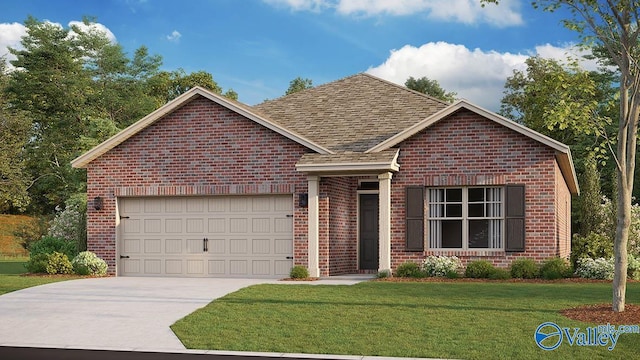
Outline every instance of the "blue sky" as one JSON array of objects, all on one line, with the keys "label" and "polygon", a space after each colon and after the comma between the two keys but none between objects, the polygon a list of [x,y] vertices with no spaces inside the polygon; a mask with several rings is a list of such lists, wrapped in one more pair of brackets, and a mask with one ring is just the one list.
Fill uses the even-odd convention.
[{"label": "blue sky", "polygon": [[567,13],[547,13],[531,8],[530,1],[501,0],[499,6],[491,5],[481,8],[476,0],[141,0],[16,0],[4,4],[0,16],[0,56],[7,53],[7,46],[17,47],[25,28],[21,25],[29,15],[66,26],[84,16],[93,16],[130,55],[142,44],[163,57],[163,68],[167,70],[182,68],[188,71],[207,70],[224,90],[232,88],[239,94],[239,100],[251,105],[283,95],[292,79],[299,76],[312,79],[316,86],[364,71],[402,85],[409,76],[420,77],[425,76],[439,81],[443,88],[490,110],[498,110],[504,82],[514,69],[524,69],[524,59],[536,54],[546,57],[563,58],[578,40],[577,34],[563,28],[560,21]]}]

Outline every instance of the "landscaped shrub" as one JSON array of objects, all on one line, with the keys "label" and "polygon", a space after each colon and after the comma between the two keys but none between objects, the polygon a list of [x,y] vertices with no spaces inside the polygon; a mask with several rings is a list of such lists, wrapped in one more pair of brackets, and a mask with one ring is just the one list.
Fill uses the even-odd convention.
[{"label": "landscaped shrub", "polygon": [[395,276],[399,277],[410,278],[419,278],[424,277],[424,273],[421,271],[420,267],[417,263],[409,261],[401,264],[396,268]]},{"label": "landscaped shrub", "polygon": [[566,260],[558,257],[554,257],[544,261],[541,266],[540,271],[540,276],[544,279],[551,280],[564,278],[572,276],[572,271],[570,266]]},{"label": "landscaped shrub", "polygon": [[613,240],[605,235],[594,232],[590,232],[587,236],[582,236],[575,234],[572,239],[571,264],[577,268],[579,260],[583,258],[609,258],[613,256]]},{"label": "landscaped shrub", "polygon": [[83,275],[91,275],[102,276],[106,275],[108,267],[106,262],[98,257],[97,257],[95,253],[89,251],[85,251],[78,254],[71,262],[73,270],[76,274]]},{"label": "landscaped shrub", "polygon": [[309,273],[307,268],[303,266],[299,265],[295,265],[297,266],[292,267],[290,271],[290,278],[295,279],[305,279],[309,277]]},{"label": "landscaped shrub", "polygon": [[486,260],[477,260],[470,262],[467,266],[465,270],[465,277],[470,278],[490,278],[491,274],[494,272],[495,268],[492,263]]},{"label": "landscaped shrub", "polygon": [[628,277],[634,280],[640,280],[640,257],[635,256],[633,255],[629,255],[628,260]]},{"label": "landscaped shrub", "polygon": [[604,258],[590,259],[592,258],[582,258],[577,261],[577,266],[576,273],[579,277],[591,279],[597,279],[612,280],[614,275],[614,263],[613,258],[606,259]]},{"label": "landscaped shrub", "polygon": [[458,269],[462,267],[461,261],[455,256],[448,257],[446,256],[429,256],[423,261],[422,268],[425,275],[431,277],[453,277],[455,272],[456,276]]},{"label": "landscaped shrub", "polygon": [[77,252],[76,244],[72,242],[59,238],[48,236],[46,236],[32,244],[29,250],[30,252],[30,256],[41,254],[51,254],[57,251],[66,254],[68,258],[72,258],[76,256]]},{"label": "landscaped shrub", "polygon": [[489,274],[489,279],[500,280],[504,280],[509,279],[511,278],[510,273],[508,270],[500,268],[494,267],[493,271]]},{"label": "landscaped shrub", "polygon": [[73,271],[73,269],[70,261],[66,254],[58,252],[54,252],[48,255],[48,260],[46,268],[46,272],[49,274],[71,274]]},{"label": "landscaped shrub", "polygon": [[539,276],[539,269],[537,265],[534,260],[527,258],[521,258],[513,261],[510,268],[510,275],[512,278],[533,279]]},{"label": "landscaped shrub", "polygon": [[[86,194],[76,194],[69,198],[65,203],[65,209],[58,212],[52,221],[48,232],[48,236],[61,238],[73,243],[76,247],[76,254],[86,249],[86,215],[87,205]],[[67,254],[71,259],[74,256]]]},{"label": "landscaped shrub", "polygon": [[42,253],[34,255],[31,255],[29,261],[24,265],[29,273],[45,273],[47,272],[46,268],[48,263],[49,258],[49,254]]},{"label": "landscaped shrub", "polygon": [[382,270],[378,272],[376,276],[378,277],[376,278],[382,279],[387,278],[391,276],[391,274],[389,270]]}]

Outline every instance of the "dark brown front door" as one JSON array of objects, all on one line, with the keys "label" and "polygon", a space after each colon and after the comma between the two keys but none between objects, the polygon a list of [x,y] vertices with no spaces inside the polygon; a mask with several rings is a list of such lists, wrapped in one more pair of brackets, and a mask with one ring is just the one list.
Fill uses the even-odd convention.
[{"label": "dark brown front door", "polygon": [[359,222],[360,270],[378,270],[378,242],[379,238],[378,219],[379,215],[378,194],[359,194]]}]

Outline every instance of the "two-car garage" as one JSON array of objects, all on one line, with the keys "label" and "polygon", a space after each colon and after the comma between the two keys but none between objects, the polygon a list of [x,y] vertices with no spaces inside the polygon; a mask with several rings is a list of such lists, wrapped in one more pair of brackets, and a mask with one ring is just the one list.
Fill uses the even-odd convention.
[{"label": "two-car garage", "polygon": [[249,196],[231,196],[181,197],[142,197],[120,198],[118,202],[118,213],[119,219],[117,249],[118,276],[170,276],[193,277],[253,277],[282,278],[287,276],[293,264],[293,195],[271,195]]}]

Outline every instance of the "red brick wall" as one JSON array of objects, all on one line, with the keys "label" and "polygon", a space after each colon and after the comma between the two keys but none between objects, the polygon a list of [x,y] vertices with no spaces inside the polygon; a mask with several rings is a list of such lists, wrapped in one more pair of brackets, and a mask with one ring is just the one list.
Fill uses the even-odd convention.
[{"label": "red brick wall", "polygon": [[326,256],[328,257],[328,273],[322,275],[337,275],[358,272],[358,261],[357,216],[357,179],[352,177],[330,177],[322,180],[322,188],[325,189],[328,197],[328,240],[328,244]]},{"label": "red brick wall", "polygon": [[[98,212],[90,207],[88,217],[88,248],[107,261],[111,273],[115,272],[116,256],[116,198],[122,196],[149,196],[237,194],[295,194],[307,192],[306,176],[295,171],[295,164],[306,150],[303,146],[209,100],[199,97],[150,126],[89,164],[87,170],[89,199],[99,196],[104,199],[104,208]],[[307,266],[307,209],[298,207],[297,194],[294,198],[294,263]]]},{"label": "red brick wall", "polygon": [[[517,257],[530,257],[539,262],[545,259],[559,254],[556,215],[556,192],[557,166],[553,150],[527,137],[468,111],[459,111],[422,132],[399,144],[400,152],[399,158],[400,170],[392,179],[392,269],[406,261],[420,261],[429,255],[457,255],[465,265],[471,260],[486,259],[501,267],[506,267]],[[425,252],[405,252],[404,213],[405,187],[411,185],[440,186],[485,185],[525,184],[526,212],[526,248],[525,252],[507,253],[503,251],[435,251],[428,249],[428,233],[425,219]]]}]

